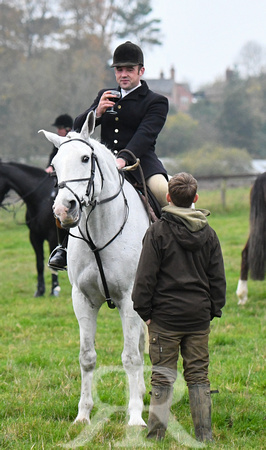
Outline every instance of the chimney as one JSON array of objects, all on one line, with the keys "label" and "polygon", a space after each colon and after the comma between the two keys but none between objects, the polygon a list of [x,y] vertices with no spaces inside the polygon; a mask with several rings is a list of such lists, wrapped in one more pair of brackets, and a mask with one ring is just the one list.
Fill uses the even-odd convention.
[{"label": "chimney", "polygon": [[227,82],[232,80],[234,77],[234,71],[229,68],[227,68],[226,71],[226,80]]},{"label": "chimney", "polygon": [[173,65],[170,70],[170,75],[172,80],[175,80],[175,69]]},{"label": "chimney", "polygon": [[160,79],[164,79],[164,75],[163,70],[161,70],[160,75]]}]

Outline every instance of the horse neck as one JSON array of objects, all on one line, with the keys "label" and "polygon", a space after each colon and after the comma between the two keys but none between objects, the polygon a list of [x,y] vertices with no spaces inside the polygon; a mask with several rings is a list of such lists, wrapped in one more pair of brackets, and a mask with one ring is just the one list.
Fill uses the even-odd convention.
[{"label": "horse neck", "polygon": [[37,174],[33,176],[31,173],[21,166],[13,166],[9,165],[11,166],[6,166],[5,177],[8,183],[9,190],[13,189],[25,202],[27,205],[32,203],[34,200],[38,201],[42,195],[41,188],[37,194],[36,188],[41,182],[43,178],[42,176]]},{"label": "horse neck", "polygon": [[[127,213],[127,207],[125,201],[126,195],[125,197],[123,181],[116,169],[114,178],[112,178],[105,176],[101,193],[93,208],[89,207],[85,208],[84,212],[82,216],[80,225],[82,229],[88,228],[95,238],[97,242],[110,238],[122,225],[125,220]],[[122,188],[120,187],[122,182]]]}]

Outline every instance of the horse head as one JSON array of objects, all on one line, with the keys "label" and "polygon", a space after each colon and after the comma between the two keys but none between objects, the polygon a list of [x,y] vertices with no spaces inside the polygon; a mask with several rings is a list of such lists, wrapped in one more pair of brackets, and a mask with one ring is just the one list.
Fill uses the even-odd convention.
[{"label": "horse head", "polygon": [[[93,203],[93,198],[100,193],[102,183],[101,176],[96,179],[95,174],[97,167],[97,159],[95,155],[93,141],[96,145],[96,141],[90,139],[90,135],[93,133],[95,125],[95,116],[92,110],[88,115],[80,133],[73,131],[69,132],[64,138],[54,133],[41,130],[38,132],[43,132],[47,139],[51,142],[58,148],[58,152],[52,162],[57,175],[59,191],[53,206],[54,215],[60,220],[61,224],[64,228],[71,228],[77,226],[80,220],[83,205],[88,206]],[[97,142],[98,146],[102,144]]]}]

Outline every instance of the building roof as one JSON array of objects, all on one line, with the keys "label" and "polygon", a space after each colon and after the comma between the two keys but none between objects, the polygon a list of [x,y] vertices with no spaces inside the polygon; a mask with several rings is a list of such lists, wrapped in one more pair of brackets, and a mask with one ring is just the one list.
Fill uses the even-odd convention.
[{"label": "building roof", "polygon": [[160,92],[161,94],[170,96],[172,95],[175,83],[174,79],[168,79],[160,78],[158,79],[150,79],[146,80],[148,85],[150,89],[156,92]]}]

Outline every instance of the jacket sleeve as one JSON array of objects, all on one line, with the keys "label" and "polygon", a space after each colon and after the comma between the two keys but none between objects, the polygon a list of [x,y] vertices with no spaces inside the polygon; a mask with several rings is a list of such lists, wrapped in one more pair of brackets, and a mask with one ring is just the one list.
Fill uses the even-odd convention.
[{"label": "jacket sleeve", "polygon": [[226,302],[226,282],[224,266],[223,258],[220,243],[217,236],[215,232],[214,243],[211,254],[210,262],[208,270],[208,274],[210,290],[211,302],[211,320],[215,317],[221,317],[222,313],[221,309],[222,309]]},{"label": "jacket sleeve", "polygon": [[[99,91],[97,96],[94,100],[90,107],[84,112],[75,118],[73,128],[75,131],[80,132],[84,123],[89,112],[96,109],[99,103],[101,97],[103,93],[106,89],[102,89],[104,90]],[[98,126],[100,124],[100,120],[98,119],[96,119],[96,124],[94,125]]]},{"label": "jacket sleeve", "polygon": [[135,311],[139,314],[141,318],[145,321],[152,318],[152,304],[153,294],[156,287],[160,264],[160,253],[156,244],[157,244],[153,236],[152,230],[153,226],[151,226],[146,233],[143,240],[143,246],[139,261],[132,293],[133,306]]},{"label": "jacket sleeve", "polygon": [[[151,148],[155,146],[156,140],[165,123],[169,107],[167,98],[157,95],[149,105],[145,114],[134,134],[126,146],[126,150],[127,149],[134,153],[137,158],[141,158],[147,153],[147,149]],[[127,156],[125,153],[125,159]]]},{"label": "jacket sleeve", "polygon": [[48,162],[47,167],[49,167],[50,166],[52,161],[54,157],[57,153],[58,152],[58,148],[54,146],[51,153],[50,153]]}]

